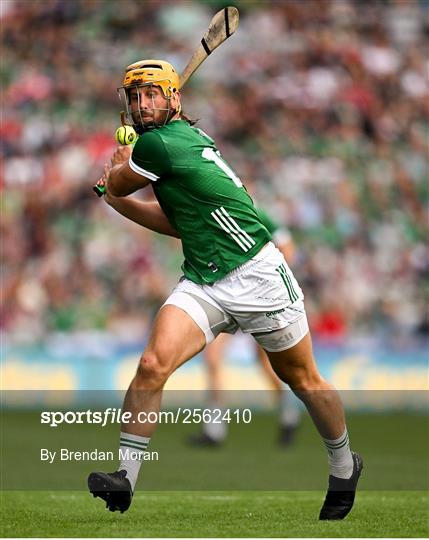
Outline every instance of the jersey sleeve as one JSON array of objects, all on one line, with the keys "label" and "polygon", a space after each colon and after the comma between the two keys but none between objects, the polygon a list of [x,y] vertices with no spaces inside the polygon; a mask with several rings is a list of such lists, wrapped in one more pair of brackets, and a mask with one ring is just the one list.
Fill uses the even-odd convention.
[{"label": "jersey sleeve", "polygon": [[271,219],[265,211],[258,207],[256,209],[258,217],[261,222],[265,227],[271,235],[279,228],[277,224]]},{"label": "jersey sleeve", "polygon": [[131,155],[129,161],[130,168],[135,172],[147,178],[152,181],[156,181],[163,176],[171,172],[171,168],[170,159],[164,143],[159,134],[149,131],[139,137]]}]

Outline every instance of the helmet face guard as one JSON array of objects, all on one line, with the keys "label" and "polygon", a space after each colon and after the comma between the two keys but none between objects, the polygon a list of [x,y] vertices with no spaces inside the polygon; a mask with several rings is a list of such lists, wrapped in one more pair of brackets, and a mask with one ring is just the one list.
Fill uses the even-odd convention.
[{"label": "helmet face guard", "polygon": [[[156,122],[154,118],[153,118],[152,122],[145,121],[143,117],[144,110],[141,105],[141,101],[140,92],[142,87],[158,87],[158,84],[148,83],[136,84],[126,87],[120,87],[118,90],[121,100],[125,103],[125,114],[126,122],[134,127],[137,133],[141,134],[143,131],[166,125],[176,113],[177,109],[172,109],[170,103],[170,97],[166,97],[166,107],[156,107],[154,100],[152,96],[152,103],[151,112],[161,111],[165,111],[167,114],[162,122]],[[131,90],[136,88],[137,94],[138,105],[136,110],[132,110],[131,105]]]},{"label": "helmet face guard", "polygon": [[[180,83],[178,74],[172,65],[167,62],[160,60],[143,60],[130,65],[126,69],[122,87],[118,88],[119,95],[125,104],[127,122],[132,124],[137,133],[141,133],[145,130],[159,127],[168,123],[175,114],[180,111],[180,105],[178,110],[172,109],[170,105],[171,97],[178,92]],[[164,122],[157,124],[154,120],[151,124],[144,123],[140,101],[140,89],[145,86],[152,86],[159,87],[167,101],[167,108],[156,108],[152,97],[153,111],[167,111]],[[138,97],[138,110],[131,111],[130,91],[136,88]]]}]

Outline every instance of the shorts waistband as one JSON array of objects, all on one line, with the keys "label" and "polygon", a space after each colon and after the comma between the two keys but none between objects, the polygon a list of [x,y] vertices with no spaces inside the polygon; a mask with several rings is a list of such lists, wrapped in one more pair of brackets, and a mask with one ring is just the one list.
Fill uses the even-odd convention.
[{"label": "shorts waistband", "polygon": [[276,248],[273,242],[269,241],[268,243],[264,245],[258,253],[248,261],[239,266],[228,273],[221,281],[241,274],[246,271],[258,262],[268,257]]}]

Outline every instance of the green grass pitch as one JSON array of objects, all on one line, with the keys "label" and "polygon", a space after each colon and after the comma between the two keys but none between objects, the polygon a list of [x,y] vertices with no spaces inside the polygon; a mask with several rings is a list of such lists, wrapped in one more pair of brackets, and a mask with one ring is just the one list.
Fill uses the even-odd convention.
[{"label": "green grass pitch", "polygon": [[354,509],[343,522],[319,522],[317,518],[325,494],[326,476],[326,453],[308,417],[304,418],[294,445],[286,450],[276,446],[276,422],[274,416],[258,415],[249,426],[233,426],[227,444],[221,450],[188,448],[185,435],[198,430],[198,426],[169,425],[159,426],[151,450],[159,450],[160,462],[144,463],[131,509],[123,514],[107,512],[101,499],[93,499],[85,489],[87,473],[92,470],[113,470],[117,463],[60,463],[56,465],[40,464],[40,445],[54,448],[57,443],[71,448],[86,443],[87,447],[115,448],[117,439],[117,427],[96,431],[91,425],[40,430],[40,424],[32,413],[4,411],[3,418],[1,511],[1,536],[6,537],[429,537],[429,531],[429,442],[427,417],[422,414],[352,414],[347,418],[353,447],[362,453],[365,465]]},{"label": "green grass pitch", "polygon": [[359,492],[355,507],[350,515],[342,522],[317,522],[317,516],[323,493],[315,492],[180,492],[137,494],[129,511],[123,514],[111,513],[104,509],[102,501],[91,499],[88,493],[76,492],[3,492],[2,497],[2,511],[5,517],[1,536],[15,537],[238,537],[426,537],[428,533],[428,497],[421,492]]}]

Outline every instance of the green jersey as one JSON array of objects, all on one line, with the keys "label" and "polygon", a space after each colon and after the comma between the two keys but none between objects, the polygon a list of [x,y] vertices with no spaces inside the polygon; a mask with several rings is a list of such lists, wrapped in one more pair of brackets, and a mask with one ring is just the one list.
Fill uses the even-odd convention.
[{"label": "green jersey", "polygon": [[220,155],[213,140],[198,128],[192,127],[185,121],[179,120],[146,132],[140,136],[134,147],[130,162],[131,169],[151,180],[156,197],[167,218],[180,235],[185,259],[182,268],[186,277],[197,284],[212,283],[222,278],[229,272],[252,258],[272,238],[267,228],[262,224],[251,198],[235,173]]},{"label": "green jersey", "polygon": [[279,228],[279,226],[270,218],[266,212],[259,207],[257,210],[258,216],[261,222],[272,236]]}]

